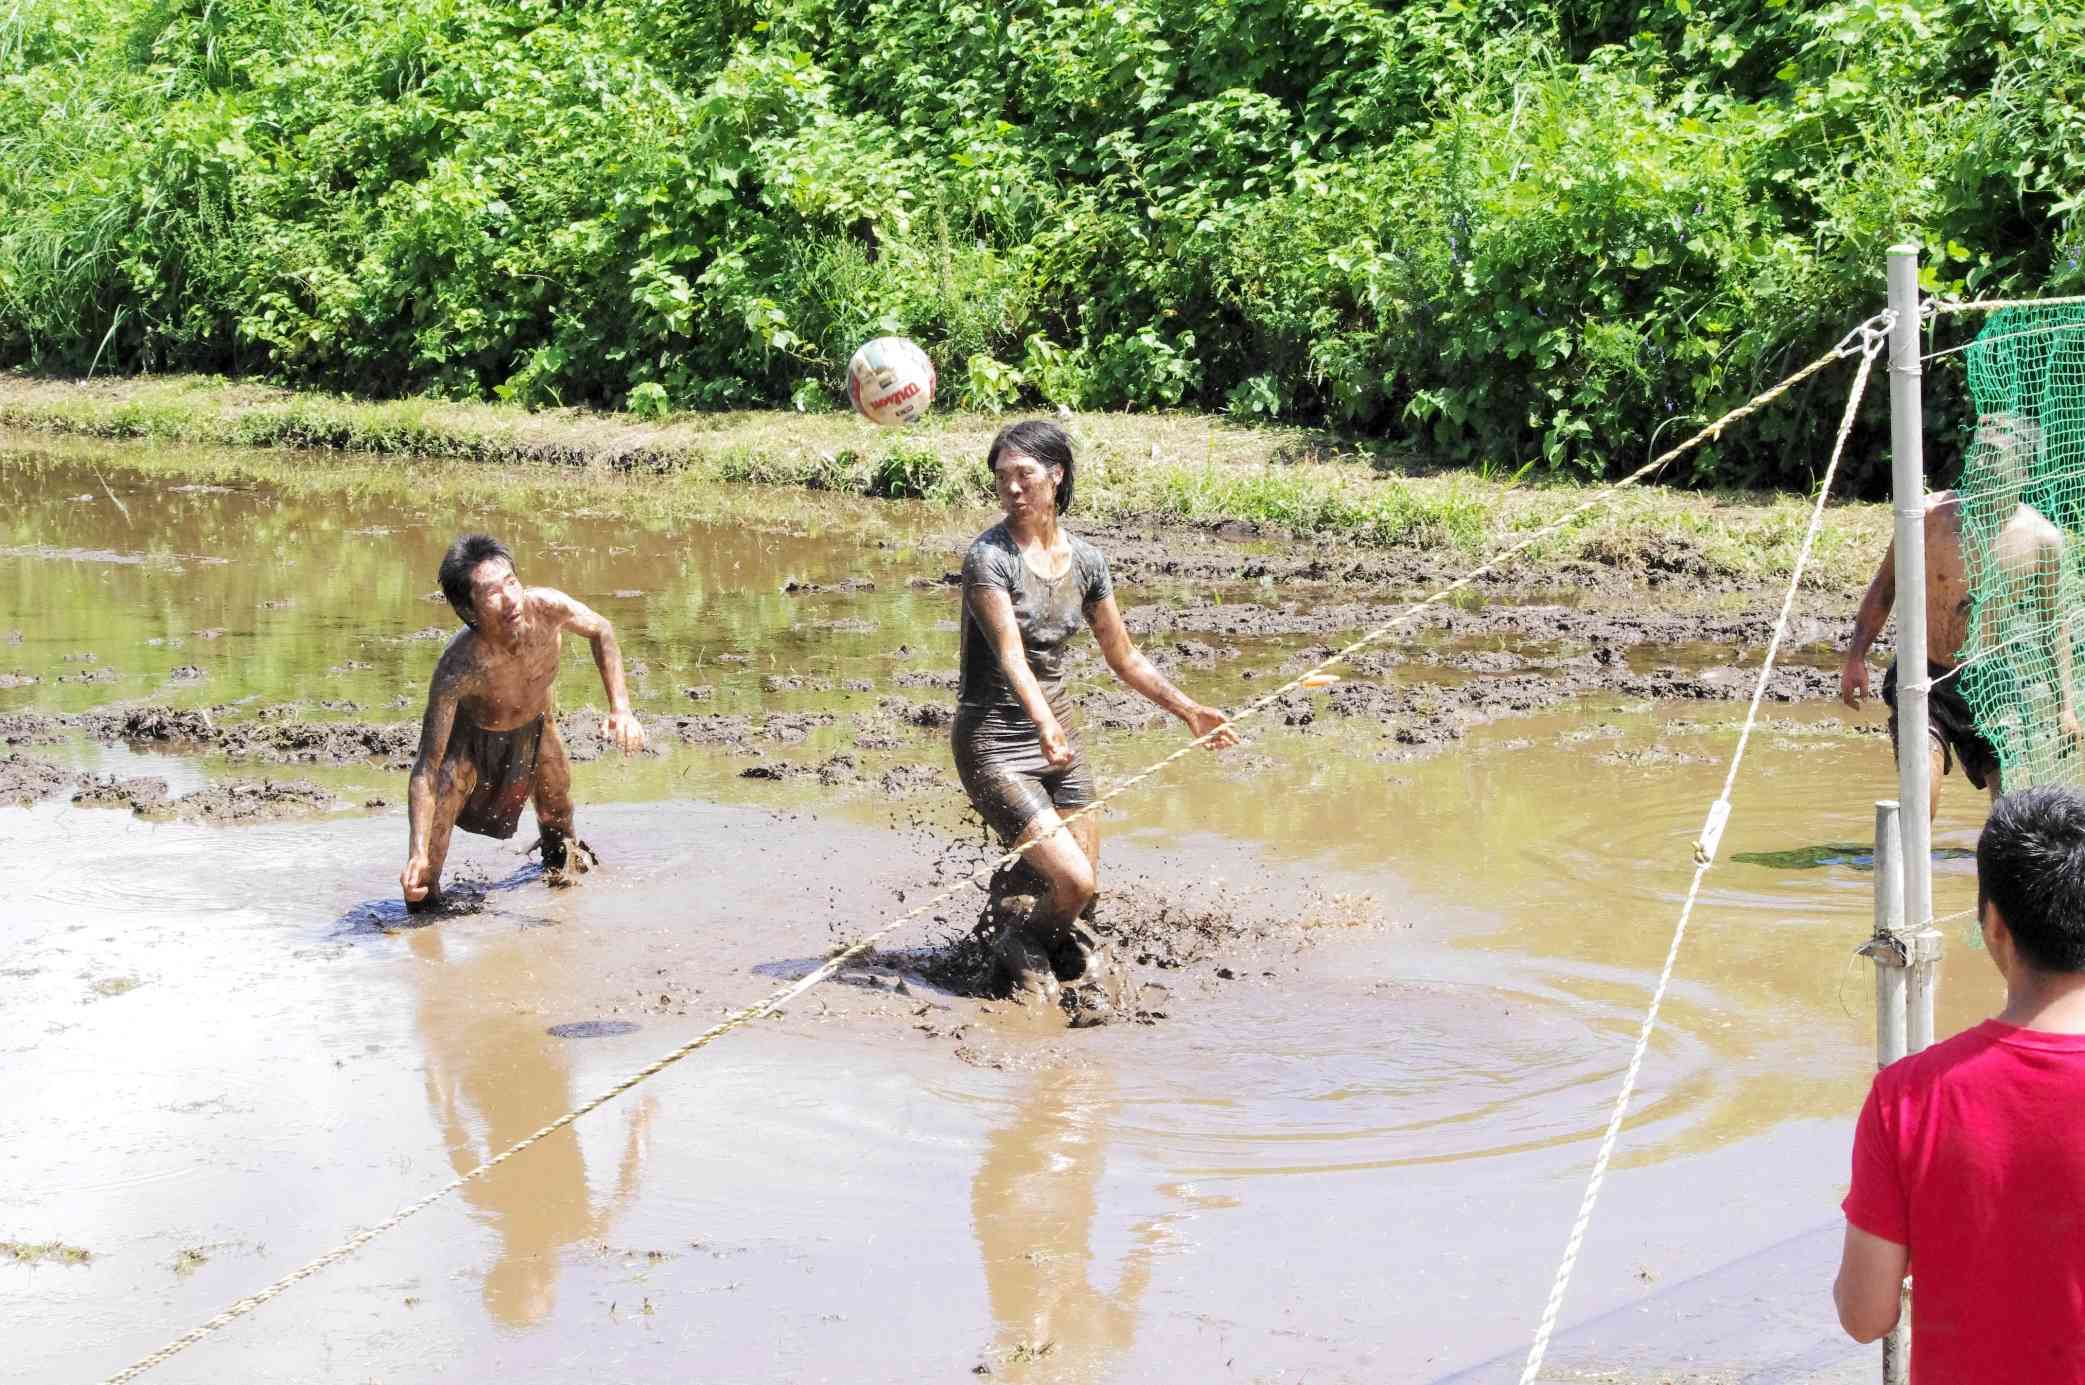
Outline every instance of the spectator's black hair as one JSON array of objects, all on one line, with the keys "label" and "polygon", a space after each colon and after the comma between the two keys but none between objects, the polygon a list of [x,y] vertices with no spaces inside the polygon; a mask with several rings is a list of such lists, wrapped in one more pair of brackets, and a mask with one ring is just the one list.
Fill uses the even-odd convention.
[{"label": "spectator's black hair", "polygon": [[458,538],[447,551],[439,567],[439,582],[443,594],[466,625],[476,629],[472,577],[479,565],[491,559],[504,559],[513,567],[512,554],[496,539],[486,534],[468,534]]},{"label": "spectator's black hair", "polygon": [[996,463],[1005,452],[1017,452],[1047,466],[1057,466],[1061,472],[1056,491],[1056,509],[1059,514],[1066,513],[1072,504],[1075,481],[1075,463],[1071,439],[1060,426],[1048,420],[1026,420],[1003,427],[991,443],[987,458],[988,470],[996,470]]},{"label": "spectator's black hair", "polygon": [[2085,795],[2065,786],[2038,786],[2003,795],[1994,806],[1977,846],[1979,915],[1986,904],[1995,905],[2015,940],[2023,959],[2037,970],[2055,973],[2085,973]]}]

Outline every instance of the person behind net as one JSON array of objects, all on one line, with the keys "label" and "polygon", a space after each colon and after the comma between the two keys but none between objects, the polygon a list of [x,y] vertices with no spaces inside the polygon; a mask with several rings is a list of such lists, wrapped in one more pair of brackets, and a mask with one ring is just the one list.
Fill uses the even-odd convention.
[{"label": "person behind net", "polygon": [[476,534],[457,538],[439,565],[440,588],[465,626],[441,654],[431,681],[417,759],[409,781],[409,860],[399,876],[406,908],[413,913],[435,908],[453,828],[502,840],[514,835],[523,803],[534,801],[542,863],[556,883],[585,868],[584,845],[575,839],[569,764],[551,703],[566,630],[588,639],[611,707],[600,734],[627,754],[644,748],[645,734],[630,708],[621,656],[610,621],[574,598],[552,588],[522,586],[507,548],[488,535]]},{"label": "person behind net", "polygon": [[1978,843],[1979,917],[1984,943],[2007,988],[1999,1016],[1889,1066],[1876,1076],[1855,1130],[1842,1262],[1832,1291],[1842,1326],[1857,1341],[1874,1341],[1896,1327],[1905,1275],[1912,1275],[1911,1385],[1999,1382],[2085,1385],[2085,795],[2065,786],[2038,786],[2000,797]]},{"label": "person behind net", "polygon": [[1110,982],[1096,936],[1079,924],[1097,890],[1098,822],[1091,814],[1068,826],[1061,818],[1094,801],[1094,779],[1080,744],[1076,716],[1063,688],[1066,647],[1090,623],[1108,667],[1135,691],[1180,719],[1213,750],[1238,741],[1224,714],[1190,699],[1173,686],[1132,643],[1115,600],[1107,560],[1096,547],[1064,530],[1062,518],[1074,502],[1076,463],[1065,431],[1049,421],[1025,421],[1002,428],[989,447],[987,461],[1005,518],[974,540],[963,564],[960,678],[951,743],[959,776],[972,804],[1008,847],[1036,843],[1023,859],[1043,887],[1030,910],[1003,915],[995,946],[1000,969],[1018,997],[1060,1003],[1060,981],[1076,981],[1085,1019],[1105,1018]]},{"label": "person behind net", "polygon": [[[1928,691],[1930,775],[1929,818],[1937,813],[1942,778],[1958,763],[1972,786],[1988,790],[1994,801],[2003,790],[1999,750],[1979,725],[1957,671],[1977,654],[1970,647],[1973,616],[1982,647],[2010,666],[2048,656],[2057,676],[2057,729],[2067,746],[2081,736],[2074,691],[2069,617],[2060,597],[2065,537],[2055,524],[2021,499],[2040,448],[2040,429],[2032,419],[1997,412],[1983,419],[1965,465],[1965,484],[1974,473],[1984,486],[1934,492],[1923,499],[1928,679],[1936,680]],[[1841,701],[1857,710],[1870,691],[1866,655],[1883,631],[1895,602],[1895,548],[1892,540],[1858,610],[1840,676]],[[1897,743],[1899,666],[1893,659],[1882,685],[1893,749]],[[2041,633],[2033,642],[2014,645],[1996,633],[2024,622]]]}]

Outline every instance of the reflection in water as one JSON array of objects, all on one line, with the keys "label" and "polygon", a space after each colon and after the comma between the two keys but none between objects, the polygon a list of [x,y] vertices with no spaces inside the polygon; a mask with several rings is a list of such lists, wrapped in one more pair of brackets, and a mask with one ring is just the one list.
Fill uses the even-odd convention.
[{"label": "reflection in water", "polygon": [[[972,1209],[996,1331],[996,1356],[1014,1379],[1027,1379],[1030,1365],[1053,1380],[1098,1378],[1108,1361],[1130,1348],[1155,1255],[1171,1222],[1190,1213],[1186,1209],[1142,1220],[1131,1227],[1131,1243],[1111,1290],[1095,1282],[1094,1241],[1113,1085],[1103,1074],[1077,1067],[1044,1072],[1009,1122],[991,1133],[973,1185]],[[1200,1207],[1232,1206],[1232,1200],[1174,1186],[1165,1190]]]},{"label": "reflection in water", "polygon": [[[427,1095],[456,1172],[463,1173],[559,1116],[574,1104],[569,1067],[560,1041],[549,1036],[523,1001],[533,982],[529,966],[544,961],[522,946],[494,946],[464,961],[448,962],[439,928],[423,928],[410,935],[420,990],[417,1020],[427,1059]],[[462,1195],[501,1238],[498,1257],[486,1274],[483,1299],[493,1319],[514,1327],[542,1321],[553,1309],[560,1253],[568,1245],[602,1237],[636,1192],[654,1103],[648,1096],[633,1108],[612,1194],[596,1209],[576,1131],[568,1126],[488,1175],[464,1185]]]}]

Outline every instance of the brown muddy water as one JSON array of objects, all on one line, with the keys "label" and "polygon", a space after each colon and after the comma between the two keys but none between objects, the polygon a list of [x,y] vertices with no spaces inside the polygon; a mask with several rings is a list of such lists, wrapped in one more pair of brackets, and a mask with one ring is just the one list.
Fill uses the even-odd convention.
[{"label": "brown muddy water", "polygon": [[[511,473],[450,470],[437,513],[365,462],[165,455],[0,438],[0,1105],[0,1241],[84,1248],[87,1264],[0,1260],[10,1379],[99,1379],[501,1148],[890,916],[978,853],[944,757],[955,598],[940,580],[983,517],[740,490],[669,508],[640,480],[514,490]],[[1230,757],[1193,757],[1110,812],[1104,901],[1165,1018],[1073,1034],[922,977],[962,908],[766,1021],[704,1050],[157,1370],[164,1381],[563,1379],[1492,1381],[1515,1379],[1689,874],[1689,845],[1720,780],[1739,708],[1720,697],[1767,600],[1701,608],[1565,587],[1460,608],[1335,692],[1279,709]],[[1860,1380],[1874,1358],[1839,1338],[1828,1301],[1851,1121],[1871,1069],[1868,876],[1850,853],[1893,783],[1878,721],[1802,700],[1777,704],[1747,763],[1725,849],[1706,894],[1551,1356],[1555,1379]],[[577,889],[551,892],[511,844],[460,837],[451,877],[476,883],[479,907],[409,928],[395,900],[405,836],[400,740],[453,618],[428,596],[441,546],[469,526],[502,533],[531,581],[564,586],[614,618],[659,754],[579,765],[580,829],[606,862]],[[1279,542],[1105,533],[1140,637],[1196,695],[1235,702],[1406,592],[1284,562]],[[1095,664],[1088,677],[1092,751],[1104,777],[1125,775],[1177,742],[1110,694]],[[1940,1028],[1954,1033],[1992,1008],[1996,982],[1952,924]],[[1815,690],[1839,629],[1819,612],[1784,695]],[[1980,804],[1951,784],[1937,840],[1970,845]],[[582,648],[558,688],[570,711],[601,701]],[[1969,862],[1937,865],[1941,911],[1971,903]]]}]

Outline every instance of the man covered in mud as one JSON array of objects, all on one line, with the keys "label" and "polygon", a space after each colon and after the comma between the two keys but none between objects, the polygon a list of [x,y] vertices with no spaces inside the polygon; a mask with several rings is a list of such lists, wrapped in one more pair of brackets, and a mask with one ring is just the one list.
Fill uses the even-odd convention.
[{"label": "man covered in mud", "polygon": [[[2081,735],[2075,699],[2069,614],[2062,604],[2063,533],[2021,497],[2041,443],[2037,422],[2014,413],[1993,413],[1981,423],[1964,474],[1979,474],[1980,488],[1939,491],[1925,497],[1924,539],[1931,773],[1928,816],[1936,815],[1942,778],[1958,762],[1972,786],[1988,790],[1994,802],[2002,791],[1999,752],[1975,718],[1957,673],[1980,653],[2005,657],[2008,664],[2049,653],[2056,671],[2057,727],[2065,746],[2074,746]],[[1883,631],[1895,602],[1895,550],[1892,542],[1860,605],[1840,676],[1841,701],[1857,709],[1870,690],[1865,655]],[[1884,678],[1883,697],[1890,709],[1890,733],[1895,746],[1899,668],[1893,660]],[[2007,651],[2020,634],[1997,634],[2023,624],[2033,641]],[[1974,612],[1982,649],[1969,649]],[[1984,610],[1974,611],[1980,593]]]},{"label": "man covered in mud", "polygon": [[514,835],[524,801],[535,803],[542,863],[556,881],[584,868],[584,844],[575,840],[569,764],[549,696],[560,662],[562,635],[569,630],[589,640],[611,706],[600,733],[625,753],[643,749],[644,733],[630,709],[620,653],[610,621],[560,590],[521,585],[508,549],[489,535],[462,536],[450,547],[439,568],[440,589],[466,625],[443,652],[433,676],[409,792],[410,856],[400,878],[407,909],[417,912],[435,906],[453,828],[503,840]]}]

